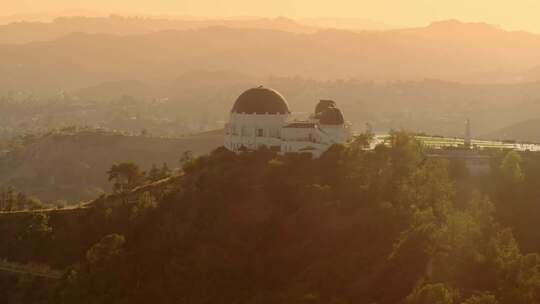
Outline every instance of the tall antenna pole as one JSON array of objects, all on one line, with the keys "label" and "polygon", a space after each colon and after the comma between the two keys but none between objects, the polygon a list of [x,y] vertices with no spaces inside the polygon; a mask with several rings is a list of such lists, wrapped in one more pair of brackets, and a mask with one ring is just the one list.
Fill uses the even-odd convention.
[{"label": "tall antenna pole", "polygon": [[466,121],[465,131],[464,146],[467,148],[471,148],[472,146],[471,131],[471,127],[470,120],[468,117]]}]

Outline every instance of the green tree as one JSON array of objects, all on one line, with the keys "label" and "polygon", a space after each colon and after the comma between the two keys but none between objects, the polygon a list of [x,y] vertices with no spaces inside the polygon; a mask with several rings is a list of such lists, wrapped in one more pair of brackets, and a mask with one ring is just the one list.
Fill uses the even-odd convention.
[{"label": "green tree", "polygon": [[0,194],[0,210],[3,211],[11,211],[15,209],[16,203],[16,197],[17,193],[13,187],[7,187],[9,188],[3,190]]},{"label": "green tree", "polygon": [[157,206],[157,201],[155,197],[149,192],[145,191],[133,205],[131,209],[130,219],[133,221],[137,220],[142,217],[148,213],[148,211],[155,209]]},{"label": "green tree", "polygon": [[125,238],[121,235],[117,234],[111,234],[102,238],[98,243],[94,245],[87,251],[86,255],[86,259],[90,266],[90,270],[101,268],[107,265],[112,261],[116,259],[121,256],[124,251]]},{"label": "green tree", "polygon": [[453,304],[456,296],[456,292],[442,283],[437,283],[433,284],[428,284],[424,285],[417,289],[410,295],[406,298],[405,303],[408,304]]},{"label": "green tree", "polygon": [[374,138],[374,134],[368,131],[369,132],[362,133],[358,135],[354,136],[354,137],[352,141],[349,145],[350,149],[354,150],[355,151],[360,150],[364,150],[370,148],[372,142],[373,142]]},{"label": "green tree", "polygon": [[188,150],[185,150],[181,155],[179,161],[181,167],[182,167],[193,160],[194,159],[194,155],[192,151]]},{"label": "green tree", "polygon": [[497,304],[499,303],[494,295],[487,293],[483,293],[478,295],[474,295],[470,297],[461,304]]},{"label": "green tree", "polygon": [[162,179],[171,176],[172,172],[172,170],[171,170],[166,162],[164,162],[162,166],[160,171],[160,175]]},{"label": "green tree", "polygon": [[151,181],[156,181],[160,179],[161,177],[161,170],[154,164],[153,164],[151,169],[149,170],[147,176],[148,174],[148,179]]},{"label": "green tree", "polygon": [[49,216],[44,213],[36,213],[31,216],[30,221],[27,227],[26,231],[26,235],[31,239],[42,239],[49,236],[52,232],[52,229],[49,224]]},{"label": "green tree", "polygon": [[500,164],[499,168],[501,172],[505,182],[513,184],[521,182],[523,179],[523,173],[521,167],[522,159],[518,152],[514,151],[510,151],[505,155]]},{"label": "green tree", "polygon": [[403,131],[391,131],[389,141],[391,148],[393,149],[389,150],[394,173],[398,179],[403,178],[411,174],[425,158],[424,152],[424,148],[421,142],[415,139],[415,137],[408,133]]},{"label": "green tree", "polygon": [[144,172],[141,171],[137,164],[130,162],[115,164],[107,171],[109,181],[114,181],[113,188],[115,192],[119,193],[128,191],[132,189],[141,184],[144,180]]}]

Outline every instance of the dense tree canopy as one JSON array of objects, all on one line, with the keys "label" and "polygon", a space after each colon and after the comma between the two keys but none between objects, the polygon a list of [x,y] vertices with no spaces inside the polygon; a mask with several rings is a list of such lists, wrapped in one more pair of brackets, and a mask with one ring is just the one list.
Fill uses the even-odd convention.
[{"label": "dense tree canopy", "polygon": [[[301,302],[324,303],[484,303],[535,303],[540,301],[540,258],[536,253],[539,246],[537,233],[525,228],[514,215],[523,215],[533,207],[532,201],[540,158],[533,155],[517,156],[505,152],[494,156],[492,173],[485,176],[469,176],[456,164],[444,160],[427,158],[422,145],[405,133],[397,132],[392,135],[391,145],[365,149],[369,136],[360,136],[349,146],[334,146],[318,159],[302,154],[278,155],[266,149],[236,155],[221,147],[208,155],[187,158],[183,163],[183,174],[162,185],[158,183],[134,193],[121,193],[98,201],[90,216],[96,225],[78,245],[84,254],[73,251],[67,260],[77,260],[49,299],[54,303],[254,303]],[[43,235],[33,234],[45,243],[58,241],[62,231],[55,226]],[[524,219],[530,223],[539,218],[536,214],[530,214]],[[499,211],[514,209],[510,216]]]},{"label": "dense tree canopy", "polygon": [[42,202],[38,199],[34,197],[29,197],[22,193],[17,191],[13,187],[9,187],[4,189],[0,188],[0,211],[7,211],[30,210],[44,209],[52,206],[50,204],[46,204]]}]

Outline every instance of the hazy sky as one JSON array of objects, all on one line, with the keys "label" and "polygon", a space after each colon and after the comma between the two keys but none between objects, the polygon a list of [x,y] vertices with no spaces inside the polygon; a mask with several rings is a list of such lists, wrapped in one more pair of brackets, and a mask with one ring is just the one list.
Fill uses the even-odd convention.
[{"label": "hazy sky", "polygon": [[452,18],[467,21],[483,21],[511,29],[522,29],[540,33],[540,0],[379,0],[274,0],[118,0],[0,0],[0,15],[33,13],[45,11],[47,12],[80,9],[94,10],[107,13],[123,13],[128,12],[150,14],[160,14],[206,16],[239,16],[243,15],[272,17],[273,16],[306,17],[356,17],[378,21],[389,24],[402,25],[423,25],[432,21]]}]

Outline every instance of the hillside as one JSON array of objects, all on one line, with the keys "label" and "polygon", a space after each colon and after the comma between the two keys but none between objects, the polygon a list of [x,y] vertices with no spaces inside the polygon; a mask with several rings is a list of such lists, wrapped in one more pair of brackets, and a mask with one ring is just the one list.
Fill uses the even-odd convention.
[{"label": "hillside", "polygon": [[221,145],[224,136],[221,131],[209,132],[177,138],[164,138],[124,135],[89,131],[70,134],[53,134],[42,137],[11,153],[0,158],[0,186],[13,186],[21,192],[39,197],[42,201],[52,201],[62,199],[72,202],[93,199],[102,193],[110,191],[111,186],[107,178],[106,172],[113,164],[126,161],[131,161],[140,165],[142,169],[149,170],[153,163],[160,167],[165,161],[172,168],[178,167],[181,154],[189,150],[196,154],[204,154]]},{"label": "hillside", "polygon": [[80,303],[240,303],[378,303],[382,304],[483,303],[494,304],[537,303],[540,278],[539,231],[530,228],[539,218],[536,205],[540,158],[537,154],[515,154],[493,155],[493,174],[471,178],[455,163],[425,158],[423,148],[405,133],[395,133],[392,146],[382,146],[370,151],[358,149],[366,143],[361,141],[348,148],[336,146],[318,159],[297,155],[278,156],[267,149],[238,155],[221,148],[185,163],[182,174],[145,187],[141,191],[119,193],[99,198],[88,208],[64,212],[0,214],[0,257],[23,264],[31,262],[46,264],[66,273],[62,279],[52,282],[26,276],[0,275],[0,292],[9,288],[10,293],[0,293],[2,303]]},{"label": "hillside", "polygon": [[489,138],[508,140],[523,141],[536,142],[536,143],[540,142],[540,119],[532,119],[513,124],[491,133],[485,135],[484,137]]},{"label": "hillside", "polygon": [[[19,45],[0,45],[0,64],[3,72],[0,76],[0,91],[15,90],[71,90],[104,82],[126,80],[158,81],[171,80],[190,70],[226,70],[258,76],[302,76],[307,78],[322,79],[354,78],[367,81],[416,80],[431,78],[467,82],[513,82],[526,80],[523,75],[540,64],[537,54],[540,50],[540,36],[519,32],[510,32],[491,26],[448,21],[434,24],[424,28],[401,30],[354,32],[339,30],[326,30],[313,33],[296,33],[266,29],[218,27],[184,30],[172,30],[130,35],[76,33],[46,42],[35,42]],[[53,76],[48,71],[55,71]]]}]

